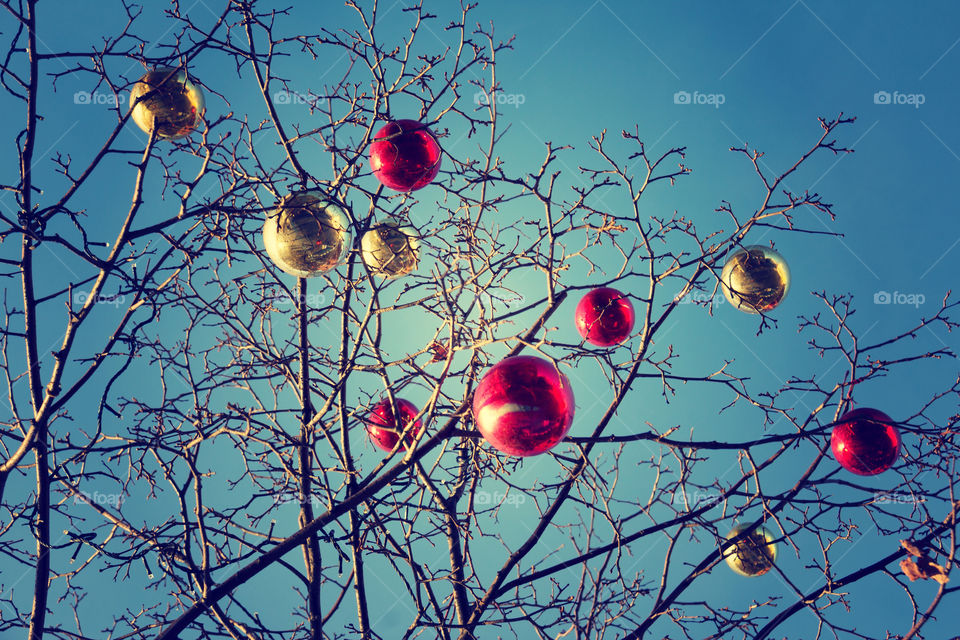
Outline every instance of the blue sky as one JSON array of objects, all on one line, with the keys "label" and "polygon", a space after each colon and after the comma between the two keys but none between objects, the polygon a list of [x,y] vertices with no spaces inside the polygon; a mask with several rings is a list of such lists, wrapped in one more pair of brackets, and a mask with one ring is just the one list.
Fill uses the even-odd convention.
[{"label": "blue sky", "polygon": [[[671,187],[660,184],[644,196],[643,211],[654,216],[685,215],[702,230],[724,228],[726,221],[714,210],[726,199],[742,214],[759,203],[758,181],[744,157],[728,150],[746,143],[765,152],[762,165],[774,173],[792,164],[820,135],[817,117],[856,116],[856,123],[838,130],[839,141],[855,153],[834,157],[821,153],[786,183],[792,191],[814,190],[835,206],[837,220],[809,217],[809,226],[843,236],[770,233],[751,242],[774,242],[791,266],[791,294],[775,312],[780,327],[756,337],[757,320],[720,301],[710,316],[701,306],[684,305],[664,327],[654,354],[675,347],[684,373],[713,371],[727,360],[760,391],[776,390],[792,375],[838,378],[844,366],[809,349],[795,319],[820,309],[811,291],[852,294],[857,311],[854,324],[870,342],[898,333],[938,308],[960,265],[960,219],[952,189],[960,170],[960,129],[957,125],[960,7],[950,2],[925,2],[920,9],[889,1],[865,3],[804,0],[760,3],[566,2],[489,0],[473,14],[473,21],[494,21],[498,38],[517,37],[498,61],[501,126],[510,125],[498,152],[513,173],[533,173],[545,155],[544,142],[573,146],[558,160],[564,188],[583,183],[578,166],[596,163],[586,143],[604,128],[615,147],[621,130],[637,127],[651,155],[684,145],[690,173]],[[757,413],[741,405],[718,416],[725,394],[683,388],[667,403],[657,383],[638,383],[612,427],[617,434],[680,425],[696,439],[743,440],[779,425],[762,425]],[[45,87],[41,111],[49,123],[36,144],[43,158],[60,151],[80,163],[99,148],[116,117],[99,99],[77,103],[76,91],[107,95],[83,74],[67,74],[56,88]],[[858,405],[878,407],[900,420],[956,375],[957,363],[943,360],[909,368],[857,390]],[[831,612],[871,638],[910,627],[907,599],[885,579],[856,585],[851,614]],[[207,92],[208,118],[230,111],[258,120],[267,115],[248,68],[241,76],[207,53],[194,60],[194,75],[230,101]],[[42,42],[83,49],[123,21],[120,12],[95,17],[78,5],[53,8],[40,3],[41,18],[48,22]],[[720,565],[689,596],[737,607],[774,593],[790,598],[790,589],[772,574],[752,581],[739,578]],[[119,221],[129,204],[129,188],[116,188],[133,170],[119,162],[83,196],[90,220]],[[570,435],[586,435],[611,395],[589,363],[570,374],[578,400],[578,416]],[[356,26],[340,2],[302,3],[278,23],[287,31]],[[294,92],[336,79],[346,60],[293,57],[279,63]],[[864,526],[839,563],[853,569],[859,561],[896,549],[897,539],[876,535],[862,515],[850,514]],[[283,573],[272,568],[240,591],[259,598],[262,610],[289,604],[292,593]],[[818,548],[781,549],[779,564],[805,591],[819,583],[804,567]],[[632,568],[658,580],[666,538],[630,549]],[[387,328],[397,355],[420,347],[434,327],[411,331],[414,316]],[[559,463],[547,456],[526,461],[510,478],[521,486],[561,474]],[[621,481],[645,496],[653,473],[637,462],[657,453],[638,443]],[[723,452],[698,468],[698,481],[721,480],[737,466],[737,452]],[[384,38],[401,36],[408,27],[399,2],[383,2]],[[427,226],[443,192],[429,186],[411,211],[412,222]],[[469,154],[477,141],[465,139],[461,120],[452,120],[443,143],[450,152]],[[520,504],[503,531],[504,540],[521,538],[536,512]],[[552,321],[558,341],[575,342],[572,298]],[[399,600],[377,616],[380,633],[409,622],[405,605]],[[95,588],[135,606],[144,593],[105,578]],[[438,27],[453,17],[445,5],[420,44],[435,49],[450,36]],[[20,123],[5,119],[4,135],[9,144],[0,168],[12,183],[16,170],[10,151]],[[713,544],[705,538],[683,542],[677,558],[697,563]],[[329,178],[329,163],[319,147],[302,152],[304,163],[322,179]],[[767,486],[789,487],[797,467],[782,463],[763,479]],[[146,20],[138,32],[147,40],[170,44],[164,21]],[[927,348],[958,347],[954,335],[925,331],[916,339]],[[163,218],[171,209],[154,182],[145,217]],[[503,209],[506,217],[540,216],[539,204],[526,199]],[[485,539],[474,550],[496,567],[503,561],[500,545]],[[799,637],[812,637],[815,619],[801,613],[789,627]],[[281,105],[281,117],[311,125],[305,106]],[[119,144],[141,149],[145,136],[130,123]],[[39,267],[52,278],[74,264],[67,255]],[[161,497],[131,509],[148,522],[166,498]],[[227,462],[210,485],[227,496],[224,479],[240,470]],[[388,603],[395,584],[371,582],[372,597]],[[109,72],[133,81],[140,73],[135,65],[121,61]],[[60,313],[43,318],[43,330],[55,341],[62,321]],[[930,624],[930,638],[953,632],[944,608],[939,622]],[[42,166],[52,192],[63,186],[49,162]],[[799,416],[812,408],[813,398],[796,395],[794,411]],[[375,464],[378,451],[361,445],[361,466]],[[430,393],[413,385],[405,394],[419,406]],[[201,23],[214,15],[199,1],[190,11]],[[541,282],[517,282],[521,294],[535,294]],[[197,167],[195,158],[176,157],[186,175]],[[78,421],[89,420],[95,407],[78,403]],[[21,113],[23,107],[3,95],[0,108]],[[894,478],[884,475],[867,481],[879,491]],[[562,542],[551,534],[543,538],[543,554]],[[922,603],[930,598],[930,585],[912,587]],[[813,450],[800,448],[792,459],[803,466]],[[134,378],[122,383],[125,391],[145,393]],[[604,204],[623,208],[624,197],[611,194]],[[592,276],[573,270],[571,278],[583,286]],[[479,637],[514,637],[503,627]],[[318,343],[327,337],[320,325],[311,330]],[[289,532],[296,516],[290,515],[279,527]],[[3,247],[3,257],[15,257],[10,242]],[[279,154],[267,148],[264,155],[280,163]],[[375,388],[352,390],[358,399]],[[598,466],[610,463],[607,451]]]}]

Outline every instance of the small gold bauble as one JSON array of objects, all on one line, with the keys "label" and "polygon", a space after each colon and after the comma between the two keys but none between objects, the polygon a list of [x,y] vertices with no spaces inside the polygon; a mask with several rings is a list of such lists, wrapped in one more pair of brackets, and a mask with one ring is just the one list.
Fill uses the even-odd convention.
[{"label": "small gold bauble", "polygon": [[409,226],[402,226],[394,221],[386,221],[375,224],[361,239],[362,260],[373,273],[386,277],[396,277],[408,274],[417,268],[419,256],[419,240],[416,230]]},{"label": "small gold bauble", "polygon": [[349,221],[343,206],[327,198],[319,191],[304,191],[288,195],[266,219],[263,229],[263,241],[267,253],[276,266],[288,274],[300,277],[312,277],[333,269],[342,262],[349,252],[351,241]]},{"label": "small gold bauble", "polygon": [[721,287],[726,298],[733,306],[742,311],[755,314],[772,310],[785,298],[790,286],[790,273],[786,262],[780,254],[773,250],[759,245],[755,245],[740,249],[731,256],[724,266],[720,277]]},{"label": "small gold bauble", "polygon": [[156,126],[158,138],[173,139],[187,136],[197,128],[201,122],[205,107],[205,102],[202,91],[187,75],[183,70],[165,67],[158,67],[144,75],[132,88],[130,98],[132,109],[131,117],[142,130],[148,133]]},{"label": "small gold bauble", "polygon": [[[771,570],[776,560],[777,550],[773,534],[763,527],[756,529],[736,543],[725,550],[723,556],[729,567],[739,574],[748,577],[760,576]],[[736,537],[746,530],[747,525],[737,525],[727,536],[728,540]]]}]

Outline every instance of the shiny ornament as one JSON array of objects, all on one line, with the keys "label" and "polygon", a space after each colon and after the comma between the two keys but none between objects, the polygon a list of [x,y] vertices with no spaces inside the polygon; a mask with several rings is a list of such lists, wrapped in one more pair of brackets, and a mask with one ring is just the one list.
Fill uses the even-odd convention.
[{"label": "shiny ornament", "polygon": [[[366,429],[373,443],[381,449],[387,452],[391,452],[400,440],[401,434],[418,414],[419,410],[409,401],[395,397],[395,405],[401,417],[401,423],[398,427],[389,398],[385,398],[376,404],[371,411],[366,422]],[[404,450],[413,445],[415,438],[423,429],[421,421],[417,420],[409,430],[399,450]]]},{"label": "shiny ornament", "polygon": [[[763,527],[756,529],[723,552],[723,556],[729,567],[739,574],[748,577],[760,576],[771,570],[776,560],[777,550],[773,534]],[[737,525],[727,536],[728,540],[736,537],[746,530],[748,525]]]},{"label": "shiny ornament", "polygon": [[504,359],[487,372],[475,390],[473,402],[473,414],[476,425],[483,436],[493,447],[506,454],[518,456],[531,456],[546,452],[559,443],[568,432],[574,417],[575,408],[572,388],[566,376],[560,373],[552,363],[536,356],[519,355]]},{"label": "shiny ornament", "polygon": [[288,274],[300,277],[311,277],[335,268],[348,254],[351,244],[349,221],[343,206],[326,198],[320,191],[305,191],[288,195],[272,214],[268,216],[263,228],[263,240],[267,253],[276,266]]},{"label": "shiny ornament", "polygon": [[790,273],[786,262],[780,254],[764,246],[755,245],[740,249],[731,256],[724,266],[720,277],[721,287],[726,298],[736,308],[747,313],[768,312],[781,303],[787,294],[790,284]]},{"label": "shiny ornament", "polygon": [[361,242],[362,258],[364,262],[373,273],[386,277],[396,277],[408,274],[417,269],[419,249],[419,240],[416,230],[408,226],[402,226],[394,221],[385,221],[377,224],[363,235]]},{"label": "shiny ornament", "polygon": [[831,448],[834,456],[843,468],[857,475],[869,476],[879,474],[893,466],[899,457],[901,439],[892,419],[881,411],[869,408],[861,408],[848,412],[841,417],[831,434]]},{"label": "shiny ornament", "polygon": [[577,330],[586,341],[597,346],[605,347],[618,344],[627,339],[634,326],[635,314],[633,305],[619,290],[604,287],[595,289],[583,296],[575,310],[575,322]]},{"label": "shiny ornament", "polygon": [[429,185],[439,172],[441,163],[441,149],[429,128],[413,120],[397,120],[389,123],[378,131],[371,145],[370,156],[370,164],[375,176],[384,186],[397,191],[414,191]]},{"label": "shiny ornament", "polygon": [[144,75],[132,88],[130,98],[132,109],[131,117],[142,130],[148,133],[156,126],[158,138],[175,139],[187,136],[200,125],[205,108],[205,101],[202,91],[187,75],[183,70],[164,67],[159,67]]}]

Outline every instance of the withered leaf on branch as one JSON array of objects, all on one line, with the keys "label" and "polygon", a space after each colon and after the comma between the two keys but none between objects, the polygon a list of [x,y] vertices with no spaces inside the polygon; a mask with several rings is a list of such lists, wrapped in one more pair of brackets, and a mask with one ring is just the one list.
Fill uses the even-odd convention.
[{"label": "withered leaf on branch", "polygon": [[432,357],[429,363],[439,362],[445,359],[448,354],[448,350],[446,346],[438,342],[433,342],[428,347],[432,352]]},{"label": "withered leaf on branch", "polygon": [[947,570],[934,562],[918,547],[913,542],[906,540],[901,540],[901,544],[908,553],[918,558],[915,562],[912,558],[906,558],[900,561],[900,565],[901,569],[911,582],[920,579],[933,579],[942,585],[948,582]]}]

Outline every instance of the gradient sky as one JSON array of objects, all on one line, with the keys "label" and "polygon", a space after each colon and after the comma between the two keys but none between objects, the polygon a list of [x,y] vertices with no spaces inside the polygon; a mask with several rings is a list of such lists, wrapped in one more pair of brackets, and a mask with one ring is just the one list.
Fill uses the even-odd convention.
[{"label": "gradient sky", "polygon": [[[743,157],[728,150],[745,142],[765,152],[764,166],[778,171],[793,163],[821,134],[816,117],[857,116],[854,125],[839,129],[839,140],[856,153],[835,157],[820,155],[787,182],[792,191],[814,190],[835,206],[836,222],[818,216],[811,226],[844,234],[842,238],[802,234],[754,236],[752,243],[774,242],[791,266],[792,292],[776,312],[780,327],[756,337],[757,320],[720,301],[711,317],[701,306],[685,305],[662,330],[655,352],[661,355],[673,344],[686,373],[716,370],[727,358],[762,389],[776,390],[792,374],[834,381],[844,369],[835,359],[818,357],[796,331],[796,317],[819,310],[810,292],[852,293],[858,311],[854,325],[870,340],[899,333],[918,317],[934,314],[945,292],[955,286],[960,257],[960,216],[952,188],[960,172],[960,134],[956,114],[960,98],[960,4],[930,1],[915,9],[901,2],[770,1],[760,3],[488,0],[473,15],[474,20],[495,22],[498,37],[517,36],[512,49],[497,60],[502,90],[501,123],[511,125],[498,152],[515,174],[535,171],[544,157],[546,141],[575,147],[561,156],[562,185],[580,185],[579,165],[597,165],[585,143],[606,127],[610,139],[637,125],[651,155],[684,145],[692,172],[671,187],[659,184],[644,196],[646,213],[667,217],[675,211],[694,220],[701,230],[725,226],[715,208],[726,199],[742,214],[759,204],[758,180]],[[682,424],[701,439],[748,439],[763,430],[756,413],[740,407],[717,416],[724,394],[682,390],[667,404],[657,384],[638,384],[614,425],[617,433]],[[40,159],[69,152],[79,164],[99,147],[116,116],[96,99],[78,104],[75,92],[97,92],[88,76],[71,74],[44,90],[42,114],[51,121],[36,144]],[[880,407],[896,419],[905,416],[956,375],[956,362],[940,362],[902,371],[857,391],[858,405]],[[40,4],[40,19],[48,21],[42,41],[68,48],[85,48],[122,22],[122,14],[89,11],[89,3]],[[844,624],[872,638],[909,628],[909,604],[887,578],[855,591],[854,607]],[[260,120],[266,113],[248,70],[241,78],[210,55],[196,59],[193,74],[230,100],[207,93],[208,119],[228,110]],[[706,598],[736,606],[773,594],[792,595],[773,575],[745,581],[719,565],[686,599]],[[299,5],[278,24],[287,32],[354,25],[352,14],[335,1]],[[586,367],[569,374],[577,392],[578,416],[571,435],[584,435],[611,397]],[[118,189],[116,175],[102,175],[87,198],[88,215],[116,221],[129,205],[129,188]],[[346,61],[293,58],[281,64],[295,91],[334,79]],[[279,570],[270,569],[240,591],[257,597],[266,616],[273,602],[288,604],[292,593]],[[391,603],[393,584],[371,582],[371,598],[386,605],[375,617],[380,633],[409,621],[403,601]],[[24,108],[4,94],[0,109],[18,115],[3,120],[7,152],[0,160],[6,183],[16,183],[13,144]],[[862,538],[839,562],[848,569],[899,544],[863,529]],[[813,546],[806,555],[782,548],[780,566],[806,590],[820,583],[802,569],[819,550]],[[105,575],[97,593],[132,606],[151,597]],[[544,457],[527,461],[512,479],[521,485],[559,473],[557,462]],[[631,549],[637,569],[658,580],[664,544]],[[381,2],[386,37],[407,29],[400,2]],[[722,478],[736,463],[736,452],[715,456],[697,472]],[[560,341],[575,342],[572,300],[554,319]],[[410,216],[425,225],[441,190],[428,187]],[[138,33],[151,42],[170,43],[162,20],[146,21]],[[440,16],[422,45],[439,47],[450,16],[438,5]],[[679,558],[696,563],[708,550],[709,540],[686,541]],[[946,606],[927,630],[932,639],[954,632]],[[640,467],[623,475],[642,496],[649,490],[650,471]],[[959,346],[956,337],[927,331],[917,339],[933,348]],[[474,149],[477,141],[464,139],[457,120],[444,143],[448,149]],[[20,572],[0,557],[2,583],[19,595],[32,578],[14,582],[5,577]],[[788,627],[798,637],[813,637],[814,618],[803,612]],[[330,166],[320,150],[301,157],[325,179]],[[504,212],[509,216],[541,215],[537,203],[523,201]],[[793,469],[783,463],[765,483],[788,487]],[[405,329],[397,332],[396,352],[423,346]],[[281,117],[307,122],[305,106],[280,106]],[[131,124],[121,143],[142,148],[143,134]],[[915,304],[877,304],[885,293],[911,296]],[[163,505],[146,501],[132,511],[147,519]],[[213,18],[202,1],[190,10],[200,23]],[[137,67],[124,62],[111,71],[135,80]],[[794,411],[800,416],[815,399],[797,395]],[[478,637],[514,637],[507,629],[486,629]],[[150,215],[163,216],[171,204],[155,199]],[[912,587],[922,603],[930,598],[930,584]],[[522,504],[511,527],[524,536]],[[55,337],[62,318],[45,321],[46,330]],[[55,186],[52,164],[44,160],[43,175]],[[40,266],[55,275],[61,264],[51,259]],[[20,249],[7,242],[3,256],[12,258]],[[360,459],[373,461],[378,453],[368,446]],[[428,397],[411,390],[410,399],[421,405]],[[489,551],[494,567],[502,561],[495,546]],[[10,30],[10,17],[2,16],[0,30]],[[0,204],[9,209],[14,199],[5,193]],[[16,286],[7,282],[7,294],[16,297]],[[881,491],[885,475],[872,480]],[[610,207],[625,205],[612,195]],[[185,174],[196,165],[185,159]],[[57,619],[73,617],[63,608]],[[555,541],[546,535],[544,551]]]}]

